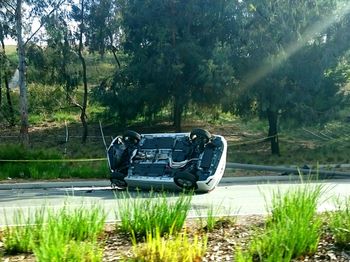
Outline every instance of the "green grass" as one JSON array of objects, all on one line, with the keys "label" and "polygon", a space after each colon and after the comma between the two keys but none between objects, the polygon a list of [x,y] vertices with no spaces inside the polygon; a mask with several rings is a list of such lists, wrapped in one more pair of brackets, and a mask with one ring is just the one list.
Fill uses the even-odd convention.
[{"label": "green grass", "polygon": [[337,200],[338,207],[337,210],[330,214],[330,219],[329,226],[333,234],[336,244],[342,248],[349,250],[350,248],[350,196],[343,201]]},{"label": "green grass", "polygon": [[196,210],[196,213],[199,218],[199,226],[207,232],[211,232],[215,229],[224,227],[228,225],[234,225],[236,222],[236,218],[232,217],[229,211],[227,215],[217,216],[221,207],[220,205],[215,208],[213,204],[211,204],[204,215],[202,213],[200,210]]},{"label": "green grass", "polygon": [[266,227],[262,233],[254,238],[250,244],[248,251],[237,250],[236,257],[237,261],[291,261],[292,258],[296,258],[307,255],[313,254],[317,249],[321,233],[321,220],[317,215],[317,204],[325,188],[321,185],[314,185],[306,183],[306,184],[290,190],[283,195],[280,191],[274,192],[272,202],[271,217],[267,222]]},{"label": "green grass", "polygon": [[147,198],[133,198],[128,194],[123,194],[122,199],[117,201],[116,219],[120,219],[121,221],[119,228],[123,232],[134,235],[138,238],[146,237],[149,234],[155,233],[156,228],[161,235],[172,233],[175,233],[181,230],[184,224],[188,212],[190,208],[192,196],[187,194],[181,194],[175,202],[171,202],[165,194],[156,195],[155,193],[151,193]]},{"label": "green grass", "polygon": [[146,243],[138,243],[134,237],[133,242],[133,246],[134,256],[130,261],[149,262],[184,262],[182,261],[190,262],[201,261],[206,251],[207,245],[207,236],[202,236],[194,235],[191,241],[186,232],[181,233],[174,236],[166,237],[162,237],[159,228],[156,228],[155,233],[148,233],[146,239]]},{"label": "green grass", "polygon": [[90,162],[82,163],[16,163],[5,163],[0,164],[1,169],[0,172],[0,179],[4,180],[9,178],[14,179],[29,179],[33,180],[48,179],[55,179],[84,178],[99,178],[106,179],[109,173],[108,168],[106,163],[102,161],[98,163],[88,163]]},{"label": "green grass", "polygon": [[15,211],[14,218],[14,224],[19,226],[6,226],[3,234],[4,242],[4,249],[7,254],[31,253],[35,244],[39,241],[40,235],[43,229],[43,225],[45,218],[45,213],[46,209],[44,207],[32,213],[29,209],[26,215],[23,210],[19,209]]},{"label": "green grass", "polygon": [[[29,149],[19,145],[14,144],[12,145],[0,145],[0,159],[5,160],[17,160],[13,162],[0,162],[0,179],[14,178],[29,179],[46,179],[69,178],[106,178],[109,173],[107,163],[108,162],[104,160],[96,162],[58,162],[64,160],[63,155],[55,150],[45,149]],[[18,160],[32,160],[33,162],[18,162]],[[36,160],[48,160],[48,162],[35,162]]]},{"label": "green grass", "polygon": [[[59,232],[50,232],[55,234],[51,236],[45,236],[48,238],[44,239],[48,244],[42,245],[35,249],[34,253],[37,261],[40,262],[45,262],[49,261],[58,262],[72,262],[70,261],[79,262],[98,262],[102,261],[103,253],[102,249],[98,243],[83,242],[75,241],[70,241],[69,243],[63,242],[59,242],[65,239],[61,239]],[[53,241],[57,242],[54,245]]]},{"label": "green grass", "polygon": [[104,228],[106,213],[99,205],[93,205],[88,207],[82,204],[79,208],[69,208],[66,204],[63,208],[56,212],[53,211],[49,213],[47,224],[42,232],[41,231],[40,241],[34,248],[34,253],[38,261],[102,261],[102,252],[101,248],[97,243],[98,237],[102,235]]},{"label": "green grass", "polygon": [[[271,156],[270,141],[263,141],[262,139],[267,136],[268,126],[266,121],[255,119],[251,119],[245,122],[238,118],[233,120],[227,127],[233,129],[233,133],[242,135],[234,137],[228,144],[228,158],[230,162],[273,165],[295,165],[302,166],[306,164],[311,165],[326,164],[349,163],[350,146],[349,145],[350,136],[346,135],[350,132],[350,124],[340,120],[335,120],[326,124],[322,127],[314,125],[305,128],[295,127],[280,127],[279,136],[281,156]],[[304,130],[308,130],[322,137],[321,133],[330,135],[333,139],[320,139]]]},{"label": "green grass", "polygon": [[104,228],[106,215],[105,211],[99,205],[95,204],[88,206],[82,204],[78,207],[70,209],[66,202],[63,208],[57,211],[50,209],[42,208],[35,212],[33,217],[29,212],[26,217],[22,210],[18,210],[15,215],[15,223],[21,226],[6,226],[4,233],[4,246],[6,254],[33,253],[38,261],[102,261],[102,247],[96,241],[102,236]]},{"label": "green grass", "polygon": [[70,208],[66,205],[61,209],[57,212],[53,212],[49,214],[48,226],[49,230],[58,228],[61,234],[66,237],[70,240],[83,241],[96,241],[98,236],[103,232],[106,215],[105,211],[100,206],[95,204],[91,206],[87,206],[82,203],[80,207],[74,208]]}]

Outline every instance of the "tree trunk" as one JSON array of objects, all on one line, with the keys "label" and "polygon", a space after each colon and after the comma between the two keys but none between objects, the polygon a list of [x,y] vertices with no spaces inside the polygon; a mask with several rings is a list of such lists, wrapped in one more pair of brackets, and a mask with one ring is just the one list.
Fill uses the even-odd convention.
[{"label": "tree trunk", "polygon": [[25,75],[26,66],[25,63],[25,51],[24,44],[22,36],[22,0],[17,0],[16,9],[16,24],[17,44],[19,64],[18,66],[19,74],[19,78],[20,100],[20,117],[21,121],[20,134],[20,140],[23,145],[27,146],[29,143],[29,136],[28,131],[29,127],[28,114],[28,108],[27,91]]},{"label": "tree trunk", "polygon": [[2,97],[2,75],[3,67],[2,65],[4,64],[0,59],[1,66],[0,64],[0,109],[1,111]]},{"label": "tree trunk", "polygon": [[5,81],[6,93],[6,97],[8,105],[10,117],[9,122],[10,126],[14,126],[15,124],[14,110],[13,106],[12,101],[10,90],[8,79],[8,76],[6,72],[5,75]]},{"label": "tree trunk", "polygon": [[269,125],[269,129],[268,136],[271,143],[271,153],[274,155],[280,155],[279,143],[278,136],[277,124],[278,122],[277,116],[278,116],[277,112],[272,111],[269,109],[267,110],[267,114]]},{"label": "tree trunk", "polygon": [[[9,79],[7,67],[5,62],[7,58],[6,55],[4,40],[2,39],[1,38],[1,43],[3,55],[3,67],[4,75],[3,77],[5,85],[6,91],[6,97],[9,109],[10,119],[9,117],[9,122],[10,126],[14,126],[15,124],[14,111],[11,97],[10,92],[9,83],[8,79]],[[0,91],[0,102],[1,100],[2,92]],[[0,89],[1,89],[1,83],[0,85]],[[1,106],[1,101],[0,104]],[[0,80],[1,82],[1,78]]]},{"label": "tree trunk", "polygon": [[174,110],[173,114],[174,120],[173,119],[174,123],[175,131],[177,132],[181,132],[182,112],[183,114],[183,104],[181,96],[181,95],[176,94],[174,98]]},{"label": "tree trunk", "polygon": [[80,26],[79,43],[79,59],[80,59],[83,71],[83,84],[84,88],[83,101],[82,105],[80,118],[82,123],[83,129],[82,139],[82,143],[85,144],[87,139],[88,131],[87,121],[86,117],[86,113],[88,94],[87,80],[86,67],[86,63],[82,51],[83,53],[83,41],[84,21],[84,0],[82,0],[81,3],[81,22]]}]

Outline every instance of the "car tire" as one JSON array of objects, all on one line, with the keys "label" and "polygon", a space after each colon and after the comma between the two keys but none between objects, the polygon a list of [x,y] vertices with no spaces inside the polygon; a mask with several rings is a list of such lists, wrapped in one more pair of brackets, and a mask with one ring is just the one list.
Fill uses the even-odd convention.
[{"label": "car tire", "polygon": [[201,129],[197,128],[199,129],[193,129],[190,134],[190,138],[192,142],[193,141],[197,139],[204,142],[204,144],[208,143],[211,137],[211,135],[207,130]]},{"label": "car tire", "polygon": [[141,140],[141,136],[140,134],[136,132],[131,130],[127,130],[123,135],[123,141],[127,143],[136,144]]},{"label": "car tire", "polygon": [[114,188],[121,189],[125,189],[127,188],[127,184],[124,178],[125,178],[125,174],[124,174],[120,172],[113,172],[110,179],[111,183],[111,186]]},{"label": "car tire", "polygon": [[198,187],[196,182],[197,182],[196,176],[193,174],[188,172],[182,171],[181,172],[177,172],[174,176],[174,181],[177,186],[186,190],[190,190],[197,189]]}]

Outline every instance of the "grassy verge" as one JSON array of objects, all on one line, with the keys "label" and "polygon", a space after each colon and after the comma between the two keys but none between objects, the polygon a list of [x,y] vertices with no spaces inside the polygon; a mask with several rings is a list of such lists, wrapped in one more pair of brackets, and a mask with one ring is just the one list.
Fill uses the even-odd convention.
[{"label": "grassy verge", "polygon": [[336,244],[342,248],[349,250],[350,248],[350,196],[343,201],[337,200],[338,207],[336,211],[330,214],[330,225],[329,225],[332,232],[333,233]]},{"label": "grassy verge", "polygon": [[134,237],[133,241],[133,245],[134,257],[130,260],[134,261],[155,262],[163,261],[164,262],[176,262],[185,261],[189,262],[196,261],[201,261],[206,251],[207,245],[207,236],[201,236],[196,235],[190,240],[186,232],[172,236],[166,237],[162,237],[159,229],[157,227],[155,234],[149,233],[147,235],[145,243],[138,243]]},{"label": "grassy verge", "polygon": [[7,254],[28,253],[32,252],[35,244],[38,242],[42,231],[45,218],[46,209],[42,208],[35,211],[34,214],[29,210],[26,214],[23,210],[20,209],[15,212],[14,217],[14,223],[20,226],[7,226],[4,231],[4,249]]},{"label": "grassy verge", "polygon": [[323,186],[318,185],[314,186],[311,184],[305,184],[295,189],[289,190],[285,195],[278,191],[273,194],[271,216],[267,223],[264,231],[261,235],[254,238],[249,247],[248,251],[243,252],[238,250],[236,256],[237,261],[291,261],[292,258],[297,258],[301,256],[311,254],[315,252],[317,248],[321,234],[321,221],[317,214],[317,204],[324,190]]},{"label": "grassy verge", "polygon": [[227,215],[217,216],[221,207],[220,205],[216,207],[215,208],[213,204],[212,203],[203,215],[200,210],[196,210],[196,213],[199,218],[198,221],[200,228],[205,230],[205,232],[211,232],[215,229],[221,228],[228,225],[234,225],[236,222],[236,218],[231,215],[229,210],[227,213]]},{"label": "grassy verge", "polygon": [[[125,257],[118,253],[118,257],[127,261],[170,261],[174,262],[187,261],[201,261],[206,257],[212,259],[216,258],[215,254],[222,252],[231,252],[231,257],[235,255],[235,261],[294,261],[294,258],[301,262],[305,258],[311,258],[316,251],[320,238],[335,239],[337,244],[343,249],[349,249],[349,198],[343,202],[339,201],[339,210],[330,214],[330,219],[325,220],[331,231],[327,231],[326,236],[321,236],[321,216],[316,211],[317,203],[325,190],[324,186],[315,186],[311,184],[304,184],[283,194],[279,191],[274,192],[272,200],[271,214],[267,219],[265,224],[250,232],[247,239],[247,230],[242,234],[236,231],[241,228],[232,224],[218,227],[223,220],[215,218],[215,209],[209,208],[206,224],[212,224],[209,230],[203,230],[203,221],[189,221],[188,227],[183,228],[187,213],[187,204],[192,195],[181,195],[178,201],[173,201],[163,194],[137,195],[139,199],[135,202],[128,193],[116,201],[128,202],[133,205],[117,205],[116,214],[122,209],[124,216],[107,243],[104,232],[105,212],[99,205],[82,205],[76,208],[68,208],[68,204],[58,211],[47,208],[43,208],[31,214],[19,210],[15,216],[15,222],[22,226],[7,226],[0,235],[0,244],[5,243],[0,252],[5,250],[5,255],[23,253],[33,253],[37,261],[102,261],[104,245],[110,245],[117,249],[123,249],[127,241],[130,249],[124,253]],[[140,227],[142,218],[145,226],[141,231],[137,231]],[[242,249],[236,248],[234,254],[232,253],[239,242]],[[176,213],[169,210],[177,210],[178,216],[172,216]],[[231,245],[220,246],[228,241]],[[167,223],[170,219],[175,223]],[[328,232],[332,232],[332,236],[328,236]],[[124,237],[124,241],[120,241],[120,237]],[[323,242],[321,249],[326,247]],[[128,225],[123,229],[122,224]],[[163,227],[164,222],[168,227]],[[109,228],[108,235],[112,232]]]},{"label": "grassy verge", "polygon": [[66,205],[61,209],[57,211],[43,208],[34,213],[34,217],[29,212],[26,219],[22,210],[18,210],[15,215],[15,222],[21,226],[7,226],[4,232],[4,249],[6,254],[34,253],[37,261],[102,261],[102,251],[101,246],[98,242],[98,238],[102,235],[104,229],[106,213],[99,205],[93,205],[88,207],[82,204],[79,208],[70,208]]},{"label": "grassy verge", "polygon": [[[19,145],[8,145],[4,146],[0,146],[0,160],[9,160],[9,162],[0,162],[0,181],[9,178],[34,179],[46,179],[69,178],[106,178],[108,173],[107,161],[89,162],[64,162],[65,160],[62,155],[53,150],[43,149],[39,150],[33,149],[27,149]],[[34,162],[19,162],[22,160],[29,160]],[[40,162],[40,160],[49,160],[46,162]],[[38,163],[34,161],[39,160]]]},{"label": "grassy verge", "polygon": [[188,212],[190,208],[192,196],[190,195],[183,194],[174,202],[169,202],[169,200],[165,194],[155,195],[157,194],[152,193],[146,198],[131,198],[130,194],[126,193],[122,197],[124,201],[118,201],[117,210],[115,214],[117,219],[121,219],[120,230],[126,233],[132,234],[138,238],[146,237],[150,234],[156,234],[155,229],[161,235],[173,233],[176,233],[182,229]]}]

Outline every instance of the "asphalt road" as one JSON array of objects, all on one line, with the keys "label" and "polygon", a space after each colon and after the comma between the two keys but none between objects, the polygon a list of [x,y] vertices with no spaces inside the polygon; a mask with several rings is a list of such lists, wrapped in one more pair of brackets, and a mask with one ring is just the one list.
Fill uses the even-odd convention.
[{"label": "asphalt road", "polygon": [[[115,210],[117,210],[119,201],[128,201],[129,198],[146,198],[150,197],[149,192],[144,191],[140,192],[131,191],[127,197],[124,193],[111,190],[109,186],[105,186],[105,181],[88,181],[81,184],[74,185],[62,183],[57,187],[52,183],[41,183],[36,186],[28,186],[14,185],[0,186],[0,226],[17,224],[14,218],[14,214],[20,210],[24,216],[32,215],[36,209],[42,208],[44,206],[55,209],[59,209],[65,204],[71,208],[78,207],[84,205],[88,207],[94,204],[98,204],[108,212],[107,221],[112,222],[116,220]],[[280,181],[260,182],[253,179],[248,179],[240,181],[237,180],[223,179],[217,188],[211,192],[206,194],[197,194],[193,196],[192,203],[192,207],[189,216],[194,217],[200,215],[205,216],[208,208],[214,207],[215,215],[238,215],[267,214],[273,192],[279,190],[282,192],[294,187],[301,186],[297,181]],[[341,180],[330,180],[319,182],[312,182],[309,186],[320,184],[324,184],[325,192],[319,204],[319,211],[334,209],[334,202],[336,197],[350,197],[350,179],[343,179]],[[174,201],[179,195],[175,193],[170,193],[166,196],[170,201]],[[94,186],[84,186],[85,184]],[[64,188],[65,184],[69,188]]]}]

